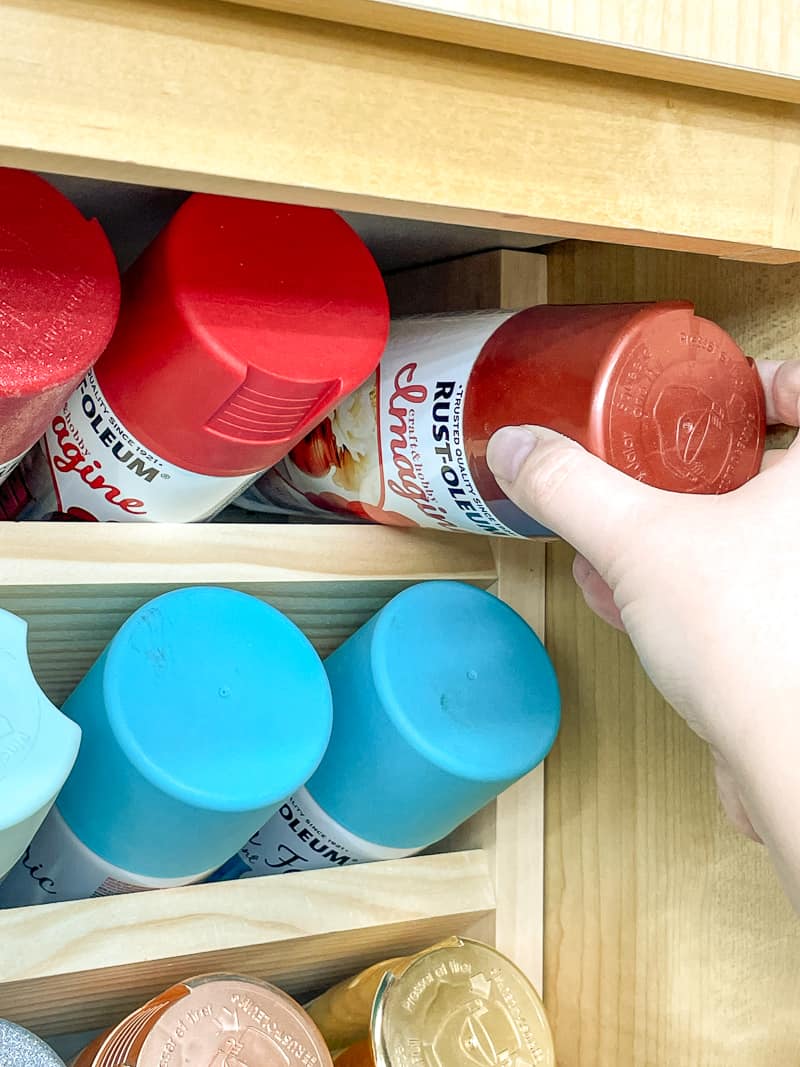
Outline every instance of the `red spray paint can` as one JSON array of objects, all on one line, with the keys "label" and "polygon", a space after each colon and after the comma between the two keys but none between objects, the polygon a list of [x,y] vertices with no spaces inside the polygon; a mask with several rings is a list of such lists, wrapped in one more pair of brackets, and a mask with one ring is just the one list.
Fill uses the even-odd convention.
[{"label": "red spray paint can", "polygon": [[259,474],[281,458],[374,370],[388,337],[388,304],[382,278],[366,246],[336,212],[197,193],[183,204],[166,228],[125,276],[119,324],[107,352],[51,422],[41,444],[20,469],[11,493],[4,494],[8,517],[59,520],[194,522],[211,518]]},{"label": "red spray paint can", "polygon": [[13,169],[0,169],[0,481],[7,477],[22,457],[41,437],[55,412],[61,407],[109,342],[119,310],[119,277],[113,252],[98,222],[86,219],[63,195],[35,174]]}]

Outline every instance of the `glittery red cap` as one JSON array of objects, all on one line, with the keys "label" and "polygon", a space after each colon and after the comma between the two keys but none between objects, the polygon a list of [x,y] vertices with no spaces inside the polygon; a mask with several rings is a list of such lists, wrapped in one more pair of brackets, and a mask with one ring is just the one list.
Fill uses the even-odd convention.
[{"label": "glittery red cap", "polygon": [[105,348],[111,336],[119,309],[119,277],[113,252],[98,222],[88,220],[59,192],[36,175],[18,170],[0,168],[0,464],[26,452],[43,433],[47,424]]}]

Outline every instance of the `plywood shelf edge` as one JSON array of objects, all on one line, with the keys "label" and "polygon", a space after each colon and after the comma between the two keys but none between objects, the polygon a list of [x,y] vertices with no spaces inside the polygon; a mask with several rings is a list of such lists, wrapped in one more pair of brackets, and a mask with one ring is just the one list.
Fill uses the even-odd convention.
[{"label": "plywood shelf edge", "polygon": [[56,0],[18,0],[4,7],[0,51],[0,74],[5,106],[0,114],[0,163],[33,169],[255,197],[562,237],[571,237],[783,261],[800,257],[800,230],[791,186],[800,155],[795,105],[581,67],[205,0]]},{"label": "plywood shelf edge", "polygon": [[[688,2],[672,5],[666,18],[645,17],[645,4],[606,3],[599,17],[590,4],[551,5],[497,0],[435,0],[421,4],[411,0],[231,0],[235,3],[441,41],[603,70],[794,103],[800,101],[800,51],[790,43],[782,49],[775,48],[775,37],[791,32],[793,9],[789,0],[751,14],[743,0],[727,5],[725,17],[712,18],[715,32],[700,31],[696,9]],[[744,29],[750,19],[756,21],[760,33],[750,34]]]},{"label": "plywood shelf edge", "polygon": [[310,946],[314,978],[324,973],[325,963],[347,974],[348,960],[392,942],[392,931],[405,947],[464,929],[494,910],[494,888],[486,852],[474,850],[345,868],[59,904],[0,912],[3,981],[0,987],[0,1014],[46,1034],[106,1024],[123,1005],[132,1004],[189,974],[246,967],[250,973],[279,978],[287,988],[308,985],[304,966]]},{"label": "plywood shelf edge", "polygon": [[439,577],[490,582],[497,576],[488,540],[466,535],[457,537],[432,531],[365,526],[312,525],[206,524],[193,525],[0,523],[0,586],[72,586],[123,585],[149,583],[174,585],[215,582],[230,584],[264,583],[414,581]]}]

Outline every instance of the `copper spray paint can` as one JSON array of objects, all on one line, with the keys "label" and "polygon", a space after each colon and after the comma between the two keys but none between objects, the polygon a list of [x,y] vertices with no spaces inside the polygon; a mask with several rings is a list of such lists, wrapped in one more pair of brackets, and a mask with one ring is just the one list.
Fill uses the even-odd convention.
[{"label": "copper spray paint can", "polygon": [[507,425],[542,425],[565,434],[611,465],[646,484],[676,492],[718,495],[735,489],[759,472],[764,447],[765,402],[756,368],[720,326],[696,314],[690,302],[590,305],[542,305],[518,312],[488,311],[416,316],[393,320],[390,340],[376,374],[341,404],[247,492],[239,503],[254,510],[330,514],[383,523],[508,536],[542,536],[550,533],[521,511],[500,489],[486,463],[487,444],[496,430]]},{"label": "copper spray paint can", "polygon": [[174,985],[148,1002],[94,1042],[73,1061],[72,1067],[332,1067],[332,1060],[319,1030],[299,1004],[276,987],[256,979],[226,974],[193,977]]}]

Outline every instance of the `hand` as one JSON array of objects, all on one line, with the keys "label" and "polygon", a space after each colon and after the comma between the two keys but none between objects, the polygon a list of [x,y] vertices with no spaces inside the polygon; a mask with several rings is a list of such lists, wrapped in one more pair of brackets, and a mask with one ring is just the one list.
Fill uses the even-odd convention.
[{"label": "hand", "polygon": [[[500,429],[490,442],[487,460],[502,489],[516,504],[578,549],[573,572],[589,606],[608,623],[627,631],[647,673],[660,692],[712,748],[721,800],[735,826],[767,845],[787,891],[800,911],[800,530],[800,440],[786,450],[768,453],[760,474],[740,489],[718,497],[665,492],[636,482],[557,433],[537,426]],[[800,363],[760,362],[769,421],[800,426]]]}]

